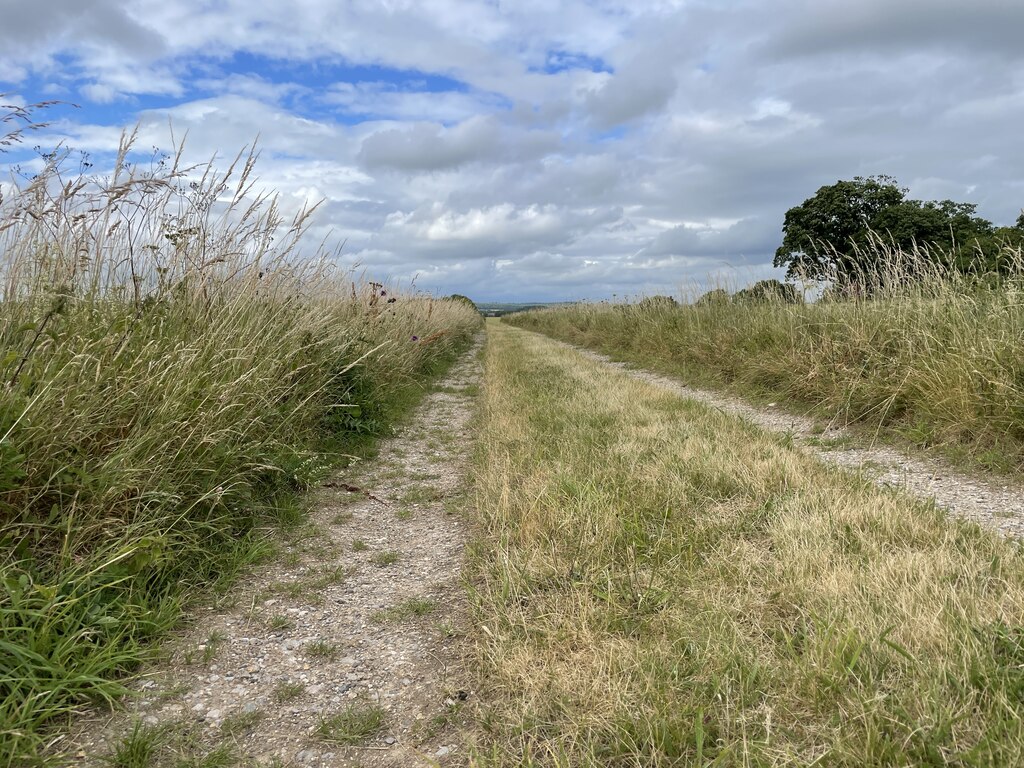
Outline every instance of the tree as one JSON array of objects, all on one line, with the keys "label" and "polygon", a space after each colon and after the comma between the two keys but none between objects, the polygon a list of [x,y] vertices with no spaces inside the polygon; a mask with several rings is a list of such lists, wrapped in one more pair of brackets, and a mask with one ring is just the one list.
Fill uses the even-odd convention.
[{"label": "tree", "polygon": [[638,304],[639,308],[648,310],[659,309],[665,309],[672,308],[677,306],[677,302],[673,297],[664,295],[656,295],[643,298]]},{"label": "tree", "polygon": [[453,294],[445,297],[447,300],[463,304],[478,312],[480,311],[476,304],[469,297],[459,294]]},{"label": "tree", "polygon": [[855,283],[874,274],[882,266],[876,262],[884,250],[877,247],[879,239],[886,246],[909,253],[917,246],[927,246],[931,257],[963,271],[989,268],[998,248],[992,223],[975,215],[976,205],[948,200],[927,202],[905,198],[908,190],[897,185],[896,180],[888,176],[860,177],[821,187],[814,196],[786,212],[783,228],[784,238],[775,255],[775,266],[787,266],[787,278],[835,279],[843,283]]},{"label": "tree", "polygon": [[703,294],[696,300],[695,305],[700,306],[715,306],[727,304],[731,301],[731,296],[724,288],[716,288]]},{"label": "tree", "polygon": [[776,279],[759,280],[751,286],[740,290],[733,297],[736,301],[752,303],[787,303],[792,304],[801,302],[802,298],[793,284],[783,283]]}]

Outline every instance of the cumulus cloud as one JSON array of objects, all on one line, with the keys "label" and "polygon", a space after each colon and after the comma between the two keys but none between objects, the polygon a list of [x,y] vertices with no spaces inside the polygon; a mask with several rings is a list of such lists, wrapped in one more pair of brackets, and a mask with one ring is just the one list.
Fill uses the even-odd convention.
[{"label": "cumulus cloud", "polygon": [[473,162],[525,162],[559,148],[559,138],[551,132],[514,130],[492,115],[471,118],[451,128],[429,123],[419,123],[406,127],[391,127],[372,133],[363,140],[358,158],[368,168],[388,168],[406,171],[431,171],[454,167]]},{"label": "cumulus cloud", "polygon": [[140,146],[165,148],[187,132],[190,159],[227,158],[260,136],[262,187],[280,190],[285,209],[323,199],[313,234],[346,243],[341,258],[425,289],[489,298],[560,299],[671,292],[716,274],[768,277],[785,210],[839,179],[877,173],[895,174],[918,198],[945,197],[978,203],[979,213],[1001,224],[1014,221],[1024,201],[1024,160],[1018,148],[1024,93],[1018,29],[1024,28],[1024,4],[1003,1],[780,0],[776,3],[525,1],[509,4],[455,0],[354,0],[343,5],[330,0],[185,2],[181,0],[52,0],[45,15],[26,3],[11,8],[0,28],[0,88],[34,102],[51,94],[84,103],[82,111],[59,114],[45,139],[92,151],[99,162],[116,149],[123,125],[140,122]]}]

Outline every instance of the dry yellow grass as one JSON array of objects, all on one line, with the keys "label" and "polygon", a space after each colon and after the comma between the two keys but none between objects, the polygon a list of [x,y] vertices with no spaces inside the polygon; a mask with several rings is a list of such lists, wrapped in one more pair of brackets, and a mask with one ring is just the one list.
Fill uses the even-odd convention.
[{"label": "dry yellow grass", "polygon": [[1008,273],[982,281],[956,274],[901,274],[902,253],[878,253],[887,283],[866,298],[793,304],[776,301],[730,300],[723,289],[720,300],[679,307],[669,300],[648,299],[637,304],[582,304],[520,313],[507,318],[510,323],[673,375],[699,386],[724,387],[747,396],[764,397],[806,408],[827,420],[860,423],[883,434],[990,470],[1009,471],[1024,468],[1024,352],[1020,341],[1024,333],[1024,261],[1019,250],[1007,249],[1004,255]]},{"label": "dry yellow grass", "polygon": [[481,708],[479,765],[1014,765],[1024,763],[1024,561],[1017,546],[920,503],[819,463],[785,440],[693,402],[685,401],[505,324],[490,324],[479,467],[479,501],[483,530],[472,564],[487,705]]}]

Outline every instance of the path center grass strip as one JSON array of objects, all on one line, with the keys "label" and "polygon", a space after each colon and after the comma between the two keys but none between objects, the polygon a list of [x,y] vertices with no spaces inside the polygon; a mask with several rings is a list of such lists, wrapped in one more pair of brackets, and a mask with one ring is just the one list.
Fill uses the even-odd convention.
[{"label": "path center grass strip", "polygon": [[924,504],[818,462],[783,438],[631,378],[533,334],[491,322],[479,454],[479,506],[482,532],[472,560],[485,705],[481,709],[480,765],[637,766],[702,765],[1024,765],[1024,559],[1018,546]]}]

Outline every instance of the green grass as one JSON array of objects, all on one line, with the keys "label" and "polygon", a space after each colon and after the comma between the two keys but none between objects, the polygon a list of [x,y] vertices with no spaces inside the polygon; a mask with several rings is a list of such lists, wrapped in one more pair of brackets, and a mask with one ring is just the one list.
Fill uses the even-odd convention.
[{"label": "green grass", "polygon": [[315,737],[330,744],[345,745],[358,745],[364,743],[382,728],[385,720],[385,712],[381,707],[362,703],[353,703],[341,711],[321,718],[314,732]]},{"label": "green grass", "polygon": [[438,501],[443,498],[443,493],[437,489],[427,485],[413,487],[404,493],[400,499],[401,503],[406,504],[428,504]]},{"label": "green grass", "polygon": [[163,744],[163,734],[159,729],[147,726],[137,721],[130,732],[119,740],[112,753],[104,757],[104,762],[112,768],[149,768],[153,765],[157,755]]},{"label": "green grass", "polygon": [[311,658],[329,660],[333,660],[338,656],[340,649],[338,645],[325,640],[320,639],[311,642],[306,645],[304,649],[305,654]]},{"label": "green grass", "polygon": [[356,552],[360,552],[365,551],[369,548],[366,542],[360,539],[357,539],[352,541],[352,550]]},{"label": "green grass", "polygon": [[207,665],[215,658],[219,648],[227,638],[227,635],[218,630],[213,630],[202,645],[202,662]]},{"label": "green grass", "polygon": [[[458,302],[403,295],[387,305],[377,284],[356,284],[304,244],[308,220],[282,221],[271,201],[248,199],[253,157],[240,157],[230,179],[212,169],[191,188],[178,184],[181,170],[171,162],[143,181],[121,156],[116,177],[103,185],[65,183],[54,169],[43,171],[36,188],[54,189],[52,196],[7,189],[0,204],[0,264],[6,276],[0,291],[0,519],[0,766],[36,761],[53,734],[45,730],[85,703],[114,702],[123,692],[122,684],[152,653],[157,639],[176,623],[186,599],[223,590],[248,564],[273,554],[272,531],[305,515],[297,499],[349,455],[367,455],[468,342],[480,319]],[[226,212],[212,200],[234,200]]]},{"label": "green grass", "polygon": [[955,276],[934,276],[910,286],[899,280],[870,299],[796,304],[723,301],[700,306],[675,306],[668,302],[643,302],[632,305],[581,305],[533,311],[504,318],[505,322],[603,352],[614,358],[680,377],[686,382],[798,408],[829,420],[864,425],[868,433],[939,453],[982,469],[1006,472],[1024,469],[1024,348],[1019,341],[1024,335],[1024,260],[1019,252],[1008,253],[1007,261],[1017,265],[1014,272],[981,288]]},{"label": "green grass", "polygon": [[246,712],[242,711],[229,714],[224,719],[221,724],[221,733],[231,738],[236,739],[245,735],[253,731],[256,727],[265,717],[265,713],[262,710],[257,709]]},{"label": "green grass", "polygon": [[376,613],[372,616],[372,620],[381,623],[402,621],[411,618],[423,617],[432,613],[436,610],[437,604],[434,600],[419,598],[410,598],[384,611]]},{"label": "green grass", "polygon": [[193,723],[178,721],[159,726],[143,726],[137,721],[131,730],[118,741],[111,752],[100,759],[113,768],[160,768],[167,765],[176,768],[232,768],[240,763],[233,741],[242,736],[259,722],[261,712],[227,716],[221,727],[221,734],[231,740],[215,745],[209,744]]},{"label": "green grass", "polygon": [[396,551],[392,550],[387,550],[376,554],[371,559],[372,563],[379,567],[386,567],[392,565],[398,561],[401,555]]},{"label": "green grass", "polygon": [[280,615],[274,615],[267,622],[268,628],[276,631],[289,629],[294,627],[294,622],[286,616]]},{"label": "green grass", "polygon": [[304,683],[284,681],[276,685],[273,692],[273,699],[279,703],[283,703],[293,701],[301,696],[305,689]]},{"label": "green grass", "polygon": [[504,324],[491,324],[477,461],[479,534],[468,554],[480,696],[476,766],[765,766],[1022,765],[1024,753],[1024,549],[998,535],[822,462],[778,436],[694,401],[688,401]]}]

